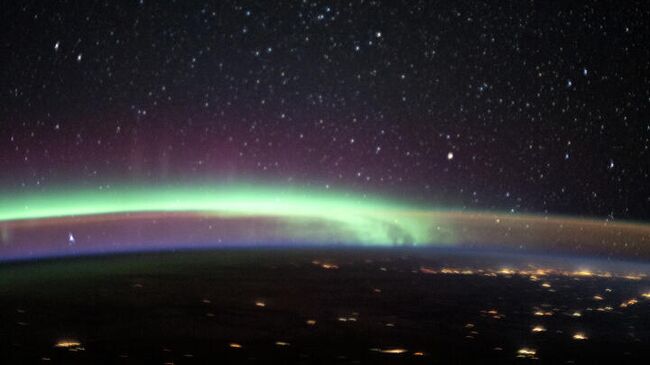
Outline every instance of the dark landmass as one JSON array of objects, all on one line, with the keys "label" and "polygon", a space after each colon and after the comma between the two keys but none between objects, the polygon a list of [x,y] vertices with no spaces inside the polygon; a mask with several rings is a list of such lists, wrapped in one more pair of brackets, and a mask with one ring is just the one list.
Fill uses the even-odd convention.
[{"label": "dark landmass", "polygon": [[253,363],[345,364],[368,363],[464,364],[471,363],[594,363],[639,364],[650,360],[650,297],[650,280],[634,266],[600,267],[570,259],[476,254],[417,249],[316,249],[223,250],[58,259],[35,262],[4,263],[0,268],[0,364],[45,363],[85,364],[90,363],[158,364]]}]

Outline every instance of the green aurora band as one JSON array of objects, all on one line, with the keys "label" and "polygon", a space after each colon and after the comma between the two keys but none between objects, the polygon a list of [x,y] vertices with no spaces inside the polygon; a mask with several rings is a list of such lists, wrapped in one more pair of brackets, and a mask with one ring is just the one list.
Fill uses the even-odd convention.
[{"label": "green aurora band", "polygon": [[[404,204],[387,200],[368,198],[358,194],[326,193],[294,188],[260,187],[246,185],[226,186],[135,187],[98,190],[56,191],[23,195],[3,195],[0,199],[0,222],[113,214],[152,212],[166,213],[191,212],[227,218],[250,217],[268,217],[281,219],[292,232],[292,238],[321,241],[325,237],[338,237],[351,244],[381,245],[453,243],[451,232],[445,231],[429,216],[414,213],[414,209]],[[326,224],[327,233],[320,229],[309,233],[309,222],[320,222]]]},{"label": "green aurora band", "polygon": [[[105,252],[144,248],[181,248],[196,244],[206,247],[229,245],[302,244],[334,244],[376,246],[460,246],[542,251],[546,253],[559,252],[612,257],[650,258],[650,224],[577,217],[443,209],[430,209],[421,205],[371,197],[353,192],[324,192],[290,186],[220,185],[198,185],[114,187],[100,190],[51,190],[45,193],[0,194],[0,259],[53,253],[68,254],[96,251]],[[68,232],[76,232],[81,239],[76,246],[68,246]]]}]

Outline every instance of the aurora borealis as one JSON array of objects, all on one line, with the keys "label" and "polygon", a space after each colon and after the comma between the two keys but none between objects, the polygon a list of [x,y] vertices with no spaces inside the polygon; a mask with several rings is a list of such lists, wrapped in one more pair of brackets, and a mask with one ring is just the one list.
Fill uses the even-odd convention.
[{"label": "aurora borealis", "polygon": [[179,186],[114,188],[102,191],[68,190],[3,198],[0,212],[1,258],[13,258],[138,250],[280,245],[301,246],[313,244],[379,246],[441,246],[495,248],[615,256],[644,259],[650,239],[650,226],[643,224],[608,222],[602,220],[443,209],[395,200],[372,198],[362,194],[329,192],[323,193],[294,187],[241,185],[187,185]]},{"label": "aurora borealis", "polygon": [[[331,223],[339,228],[339,234],[348,233],[347,240],[354,242],[384,244],[423,243],[432,242],[430,224],[421,217],[409,214],[407,208],[387,201],[371,200],[353,196],[338,196],[334,194],[319,194],[308,191],[291,192],[282,190],[251,187],[225,187],[213,189],[198,186],[175,188],[136,188],[99,192],[79,191],[30,196],[4,201],[0,221],[10,221],[102,215],[113,215],[150,212],[163,214],[170,213],[192,213],[225,218],[265,217],[284,219],[291,222],[307,219],[313,219]],[[287,239],[293,238],[288,234]]]},{"label": "aurora borealis", "polygon": [[649,69],[648,8],[639,4],[614,9],[604,4],[550,6],[542,9],[530,4],[506,7],[485,3],[418,2],[405,6],[396,2],[353,2],[299,1],[271,4],[258,1],[156,3],[151,1],[60,3],[24,3],[10,1],[2,15],[7,29],[0,37],[5,54],[0,71],[4,94],[0,101],[0,258],[228,245],[301,244],[399,245],[500,248],[646,259],[649,255],[650,183]]}]

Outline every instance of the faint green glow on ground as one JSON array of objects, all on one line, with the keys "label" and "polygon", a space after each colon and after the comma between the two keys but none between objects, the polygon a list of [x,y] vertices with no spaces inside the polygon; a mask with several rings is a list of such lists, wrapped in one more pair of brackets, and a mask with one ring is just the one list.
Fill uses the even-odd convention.
[{"label": "faint green glow on ground", "polygon": [[[329,239],[338,238],[349,243],[385,245],[406,244],[436,244],[453,243],[453,232],[444,229],[430,216],[419,214],[411,206],[394,201],[368,198],[360,194],[346,193],[329,193],[315,192],[306,189],[236,185],[222,186],[134,187],[103,190],[62,190],[21,195],[4,194],[0,199],[0,221],[10,221],[110,214],[149,212],[195,212],[226,217],[274,217],[286,222],[288,238],[316,239],[325,236]],[[315,221],[322,223],[310,234],[308,220],[312,226]]]}]

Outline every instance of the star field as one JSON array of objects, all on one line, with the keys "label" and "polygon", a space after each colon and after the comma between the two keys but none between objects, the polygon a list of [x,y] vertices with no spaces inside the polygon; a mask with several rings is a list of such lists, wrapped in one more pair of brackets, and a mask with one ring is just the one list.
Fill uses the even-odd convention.
[{"label": "star field", "polygon": [[295,1],[289,2],[236,1],[212,2],[93,1],[52,3],[14,1],[4,5],[2,15],[0,85],[0,187],[3,191],[36,190],[68,184],[103,190],[121,182],[236,181],[243,179],[287,183],[318,189],[343,189],[384,194],[458,208],[596,216],[604,219],[649,220],[650,214],[650,8],[645,2],[580,2],[568,4],[533,2],[356,2]]}]

